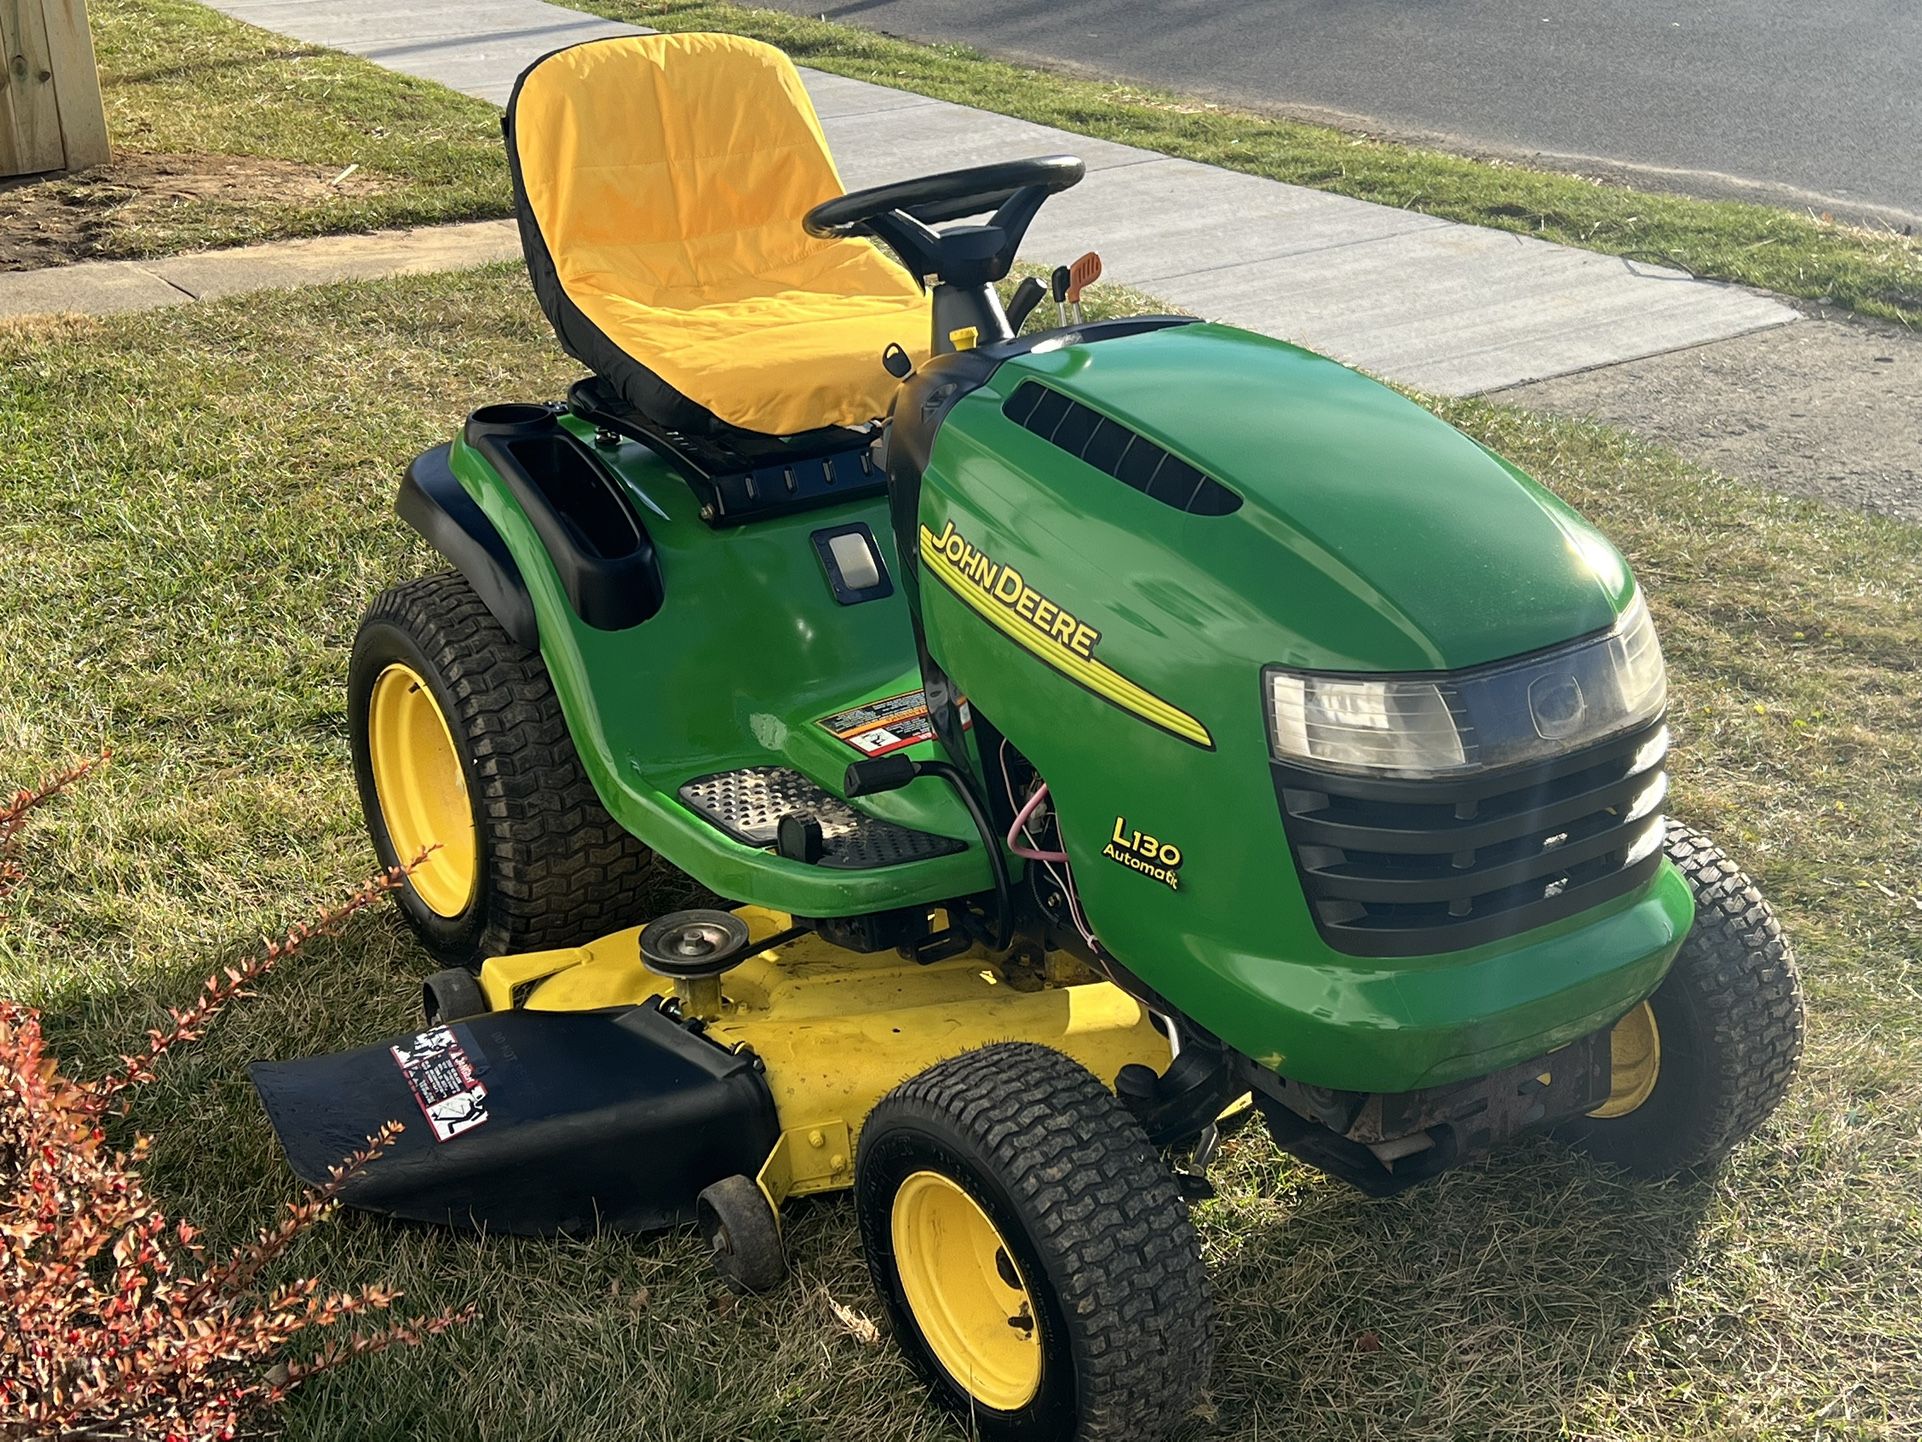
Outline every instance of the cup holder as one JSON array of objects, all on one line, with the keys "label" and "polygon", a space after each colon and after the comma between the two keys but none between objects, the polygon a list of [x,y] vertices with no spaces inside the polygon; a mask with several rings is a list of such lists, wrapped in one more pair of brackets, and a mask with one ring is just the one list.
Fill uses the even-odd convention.
[{"label": "cup holder", "polygon": [[531,430],[548,426],[552,422],[554,413],[548,406],[525,403],[496,403],[483,406],[472,412],[468,419],[469,429],[496,433]]}]

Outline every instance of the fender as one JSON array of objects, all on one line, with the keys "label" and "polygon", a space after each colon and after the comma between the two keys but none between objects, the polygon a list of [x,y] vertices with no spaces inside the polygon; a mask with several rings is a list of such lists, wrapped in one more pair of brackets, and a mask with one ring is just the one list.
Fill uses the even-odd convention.
[{"label": "fender", "polygon": [[539,629],[534,607],[516,562],[490,520],[457,480],[449,462],[450,446],[443,444],[418,455],[408,466],[396,502],[396,512],[466,579],[494,617],[517,643],[534,652],[539,650]]}]

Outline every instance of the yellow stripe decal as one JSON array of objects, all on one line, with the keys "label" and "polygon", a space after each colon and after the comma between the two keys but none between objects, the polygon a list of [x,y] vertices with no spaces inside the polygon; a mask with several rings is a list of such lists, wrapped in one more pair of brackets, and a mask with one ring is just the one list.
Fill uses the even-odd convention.
[{"label": "yellow stripe decal", "polygon": [[1053,636],[1023,621],[1014,611],[996,601],[989,591],[951,561],[930,531],[921,529],[920,551],[927,569],[969,607],[1040,660],[1116,706],[1180,738],[1205,749],[1213,750],[1212,736],[1203,723],[1090,656],[1081,655]]}]

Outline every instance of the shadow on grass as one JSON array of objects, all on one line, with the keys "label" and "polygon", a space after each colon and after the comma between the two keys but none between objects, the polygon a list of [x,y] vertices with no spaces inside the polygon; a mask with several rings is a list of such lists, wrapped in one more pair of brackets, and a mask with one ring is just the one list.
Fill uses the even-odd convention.
[{"label": "shadow on grass", "polygon": [[[1534,1139],[1398,1197],[1377,1201],[1282,1161],[1282,1195],[1231,1199],[1203,1218],[1219,1305],[1221,1344],[1212,1385],[1214,1424],[1196,1436],[1291,1436],[1302,1439],[1567,1436],[1570,1413],[1609,1393],[1633,1345],[1700,1248],[1700,1233],[1715,1190],[1709,1181],[1645,1183],[1597,1168],[1545,1139]],[[1270,1173],[1273,1164],[1243,1159],[1243,1175]]]}]

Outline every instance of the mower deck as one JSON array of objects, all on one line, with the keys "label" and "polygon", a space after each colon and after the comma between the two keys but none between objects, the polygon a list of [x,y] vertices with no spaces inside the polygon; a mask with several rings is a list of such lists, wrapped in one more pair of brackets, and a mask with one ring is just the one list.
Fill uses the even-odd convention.
[{"label": "mower deck", "polygon": [[709,1184],[736,1174],[752,1177],[775,1210],[788,1198],[852,1186],[855,1145],[866,1116],[895,1085],[946,1059],[1011,1038],[1042,1044],[1110,1080],[1131,1062],[1166,1071],[1170,1047],[1140,1003],[1063,956],[1048,957],[1032,971],[994,965],[978,950],[928,965],[846,950],[795,928],[787,914],[747,906],[737,911],[759,951],[707,984],[670,981],[642,965],[639,927],[579,947],[490,958],[479,978],[488,1010],[338,1056],[256,1064],[252,1074],[299,1175],[315,1184],[364,1137],[393,1119],[408,1125],[396,1146],[348,1189],[352,1204],[402,1217],[517,1233],[647,1230],[693,1219],[693,1200]]},{"label": "mower deck", "polygon": [[[757,1179],[776,1207],[788,1196],[843,1189],[851,1184],[855,1141],[867,1112],[896,1084],[939,1061],[994,1042],[1020,1038],[1067,1054],[1098,1077],[1112,1079],[1130,1062],[1166,1071],[1170,1047],[1140,1003],[1107,981],[1091,979],[1073,960],[1051,956],[1037,972],[1005,972],[978,949],[926,966],[887,953],[862,955],[831,944],[810,931],[770,946],[726,973],[717,1006],[691,1005],[675,982],[645,969],[636,927],[573,948],[492,958],[482,968],[481,984],[490,1008],[543,1012],[581,1012],[670,1000],[686,1024],[726,1050],[758,1057],[778,1115],[780,1134]],[[791,931],[792,918],[765,908],[738,908],[756,946]]]}]

